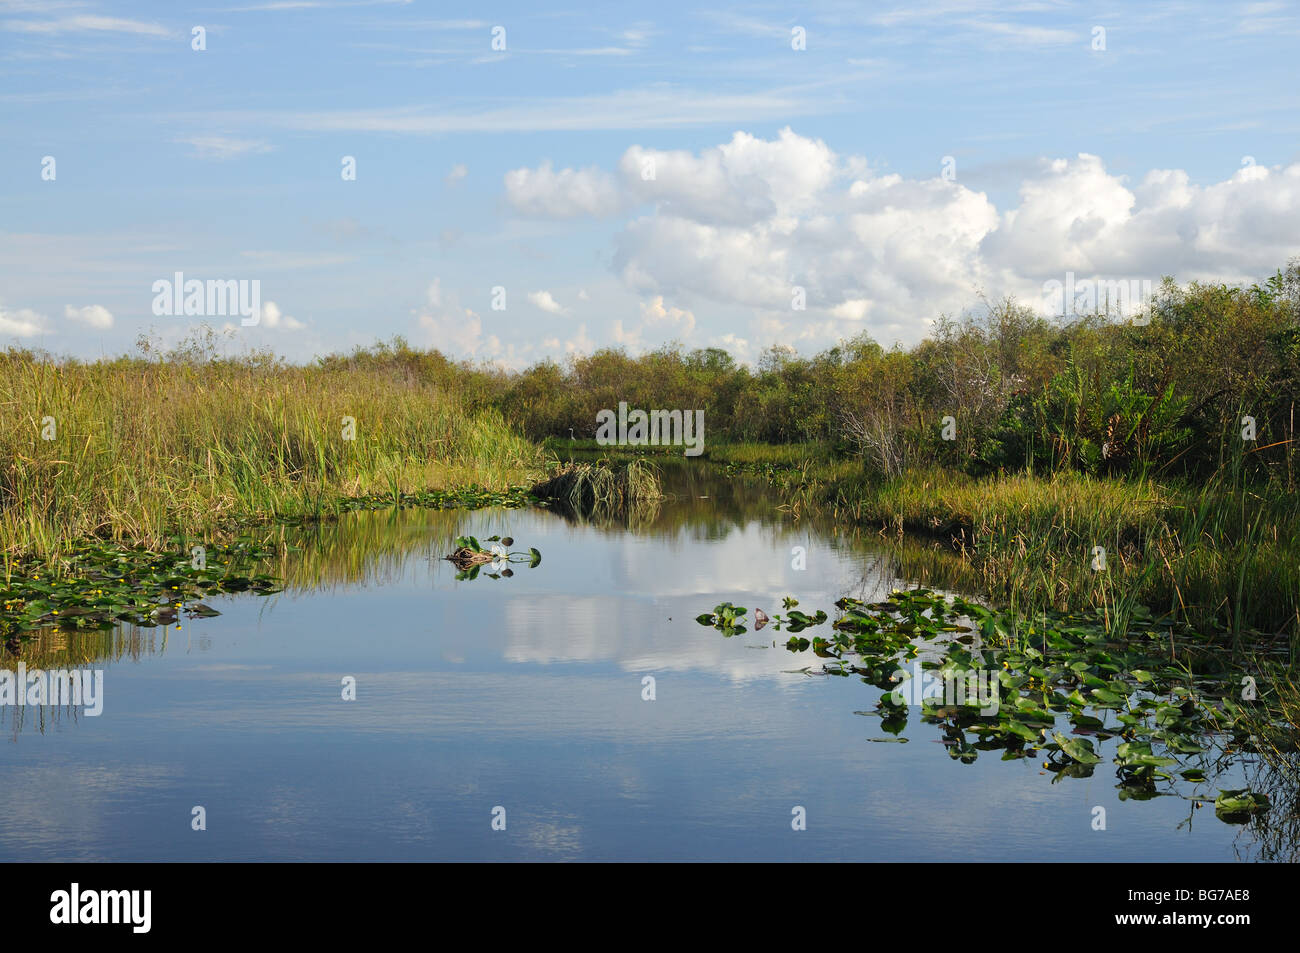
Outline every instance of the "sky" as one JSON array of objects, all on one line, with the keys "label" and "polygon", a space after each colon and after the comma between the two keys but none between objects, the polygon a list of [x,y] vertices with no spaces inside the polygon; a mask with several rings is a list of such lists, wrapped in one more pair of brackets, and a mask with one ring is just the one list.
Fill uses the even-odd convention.
[{"label": "sky", "polygon": [[[688,348],[721,346],[747,363],[775,344],[810,354],[865,332],[886,346],[918,342],[938,319],[1007,295],[1049,314],[1064,310],[1051,292],[1073,282],[1251,281],[1269,276],[1300,252],[1300,12],[1297,3],[1082,3],[1048,0],[746,4],[452,4],[408,0],[277,0],[218,3],[0,0],[0,342],[84,359],[133,352],[141,335],[171,347],[203,322],[221,332],[227,349],[269,348],[295,362],[400,336],[454,357],[518,367],[614,345],[635,354],[675,341]],[[184,282],[240,282],[257,322],[197,295],[192,314],[168,314],[177,273]]]}]

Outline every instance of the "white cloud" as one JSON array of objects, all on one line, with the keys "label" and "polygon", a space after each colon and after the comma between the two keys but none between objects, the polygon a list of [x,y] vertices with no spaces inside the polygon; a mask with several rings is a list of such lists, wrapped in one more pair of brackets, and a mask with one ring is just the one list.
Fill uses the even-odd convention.
[{"label": "white cloud", "polygon": [[641,47],[647,45],[650,39],[659,33],[654,29],[653,24],[646,21],[642,21],[627,29],[616,31],[616,35],[630,46]]},{"label": "white cloud", "polygon": [[418,324],[424,331],[431,345],[440,351],[457,356],[494,358],[501,352],[500,338],[493,334],[484,336],[482,318],[469,308],[444,311],[421,311],[418,316]]},{"label": "white cloud", "polygon": [[622,208],[623,200],[616,182],[610,174],[597,169],[580,170],[566,169],[555,173],[550,162],[544,162],[537,170],[523,168],[506,172],[504,179],[507,198],[515,210],[525,215],[544,218],[601,217],[615,214]]},{"label": "white cloud", "polygon": [[555,300],[549,291],[544,290],[527,293],[528,300],[537,308],[551,314],[562,314],[568,311]]},{"label": "white cloud", "polygon": [[463,163],[454,165],[444,179],[445,184],[449,186],[454,186],[464,179],[468,173],[467,166]]},{"label": "white cloud", "polygon": [[715,224],[748,224],[769,220],[780,226],[816,206],[837,174],[836,156],[824,142],[800,137],[787,127],[771,142],[738,131],[729,142],[696,155],[686,151],[665,152],[633,146],[626,151],[619,164],[626,188],[642,201],[655,202],[668,212],[680,209],[694,221]]},{"label": "white cloud", "polygon": [[1131,190],[1122,177],[1111,175],[1097,156],[1082,154],[1073,160],[1058,159],[1046,164],[1043,173],[1021,185],[1019,206],[1006,212],[996,233],[985,242],[984,252],[990,265],[998,268],[1008,284],[1017,279],[1060,279],[1062,272],[1157,279],[1166,274],[1192,279],[1239,281],[1270,273],[1300,251],[1300,162],[1287,167],[1249,166],[1223,181],[1206,186],[1195,186],[1183,170],[1152,170]]},{"label": "white cloud", "polygon": [[728,333],[713,338],[709,341],[709,346],[723,349],[741,361],[749,361],[752,356],[751,345],[749,341],[732,333]]},{"label": "white cloud", "polygon": [[628,330],[624,328],[623,320],[619,319],[614,321],[611,331],[614,343],[635,353],[642,351],[642,343],[639,329]]},{"label": "white cloud", "polygon": [[273,329],[282,327],[287,330],[302,330],[307,326],[293,317],[284,314],[276,303],[272,301],[267,301],[261,305],[261,317],[260,326]]},{"label": "white cloud", "polygon": [[[567,355],[584,355],[592,353],[595,349],[596,345],[587,333],[586,325],[582,323],[574,337],[562,342],[559,337],[553,336],[543,339],[541,346],[549,352],[557,352],[561,350]],[[621,333],[622,328],[621,322],[615,321],[615,333]]]},{"label": "white cloud", "polygon": [[686,209],[694,220],[723,224],[747,224],[771,218],[785,224],[814,205],[838,172],[835,155],[823,141],[802,138],[787,127],[771,142],[738,131],[729,142],[696,155],[687,151],[661,151],[632,146],[619,161],[619,179],[598,168],[554,170],[549,160],[535,169],[515,169],[505,175],[506,198],[522,214],[545,218],[599,217],[617,214],[632,204],[654,202],[663,210]]},{"label": "white cloud", "polygon": [[46,320],[44,316],[30,309],[22,309],[15,311],[9,311],[0,306],[0,335],[23,337],[35,336],[46,331]]},{"label": "white cloud", "polygon": [[65,318],[83,323],[91,327],[103,330],[111,329],[114,320],[113,316],[107,309],[100,305],[90,305],[80,308],[76,308],[68,304],[65,308]]},{"label": "white cloud", "polygon": [[1040,27],[1015,23],[983,20],[969,20],[964,24],[976,30],[993,34],[1004,39],[1026,46],[1066,45],[1074,43],[1084,44],[1086,40],[1083,34],[1070,30]]},{"label": "white cloud", "polygon": [[666,306],[661,295],[640,304],[641,323],[635,327],[627,329],[621,319],[615,321],[612,327],[612,333],[615,343],[625,347],[634,353],[641,351],[647,339],[656,344],[669,339],[687,339],[694,333],[696,321],[691,311],[672,306]]},{"label": "white cloud", "polygon": [[565,342],[564,347],[566,353],[578,355],[591,354],[595,349],[595,342],[588,336],[586,325],[582,323],[579,327],[576,335]]},{"label": "white cloud", "polygon": [[637,292],[698,295],[721,302],[760,308],[789,307],[791,296],[791,248],[763,224],[750,227],[716,226],[662,213],[641,218],[627,226],[618,238],[615,263],[626,284]]},{"label": "white cloud", "polygon": [[0,21],[0,28],[18,32],[49,34],[92,32],[112,32],[161,37],[171,36],[172,32],[157,24],[122,18],[87,15],[76,15],[50,20],[18,20]]},{"label": "white cloud", "polygon": [[684,335],[692,333],[695,327],[695,318],[692,312],[675,307],[665,307],[663,296],[657,296],[653,300],[642,304],[641,311],[642,317],[647,326],[665,326],[678,330]]},{"label": "white cloud", "polygon": [[511,368],[520,368],[529,363],[533,349],[532,345],[503,344],[499,335],[485,330],[483,318],[472,309],[461,306],[457,295],[442,288],[440,278],[435,277],[426,290],[426,305],[415,312],[417,326],[427,344],[449,355],[487,360]]},{"label": "white cloud", "polygon": [[426,300],[430,308],[437,309],[442,307],[442,291],[439,277],[435,277],[426,290]]},{"label": "white cloud", "polygon": [[[516,100],[471,110],[435,111],[427,108],[395,107],[308,112],[230,110],[210,114],[211,121],[231,123],[268,123],[281,128],[320,132],[378,132],[419,135],[471,132],[489,133],[547,131],[678,129],[691,125],[773,120],[794,114],[811,116],[833,108],[829,98],[798,88],[732,93],[721,93],[656,83],[648,87],[582,96],[534,99],[522,104]],[[510,54],[494,52],[474,62],[502,63]]]},{"label": "white cloud", "polygon": [[[534,186],[517,199],[536,213],[568,218],[586,208],[593,217],[621,208],[647,207],[647,211],[626,223],[615,238],[614,268],[631,291],[670,298],[701,299],[754,310],[759,342],[803,339],[820,345],[865,328],[889,340],[917,341],[940,313],[956,313],[976,302],[979,291],[1040,301],[1045,281],[1063,280],[1068,271],[1081,278],[1159,280],[1165,273],[1188,279],[1244,281],[1269,273],[1300,251],[1300,163],[1287,167],[1247,166],[1222,182],[1198,187],[1182,170],[1154,170],[1133,186],[1093,155],[1047,160],[1023,181],[1015,204],[1000,212],[986,195],[955,181],[873,174],[863,158],[836,155],[825,143],[784,130],[772,141],[737,132],[728,143],[698,152],[659,152],[632,145],[619,160],[617,179],[597,170],[516,170],[514,183]],[[578,180],[601,184],[600,201],[572,201],[575,190],[561,185]],[[649,330],[620,323],[614,329],[616,340],[635,345]],[[792,308],[800,287],[806,300],[806,312]]]},{"label": "white cloud", "polygon": [[785,20],[767,20],[729,11],[717,11],[705,10],[698,15],[714,22],[722,32],[776,39],[784,39],[790,36],[790,27]]},{"label": "white cloud", "polygon": [[830,312],[835,317],[853,321],[860,321],[865,318],[870,308],[870,301],[862,298],[851,298],[832,308]]}]

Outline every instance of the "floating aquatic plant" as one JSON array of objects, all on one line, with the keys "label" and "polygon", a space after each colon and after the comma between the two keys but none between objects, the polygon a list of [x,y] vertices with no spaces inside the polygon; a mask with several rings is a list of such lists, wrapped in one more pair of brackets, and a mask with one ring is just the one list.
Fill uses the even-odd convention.
[{"label": "floating aquatic plant", "polygon": [[448,509],[458,508],[475,509],[489,507],[519,508],[530,505],[544,505],[544,501],[535,496],[526,487],[512,487],[504,491],[494,491],[475,486],[469,486],[445,490],[427,490],[411,493],[376,493],[347,498],[341,502],[340,508],[345,511],[383,509],[392,507],[405,508]]},{"label": "floating aquatic plant", "polygon": [[[107,629],[122,623],[146,626],[169,624],[183,615],[190,618],[216,616],[220,612],[196,600],[216,592],[247,592],[264,595],[281,591],[281,580],[253,569],[258,561],[274,553],[272,547],[245,537],[228,544],[204,543],[204,560],[195,560],[188,542],[179,535],[171,539],[174,551],[109,544],[84,545],[55,560],[30,560],[11,564],[7,580],[0,582],[0,634],[12,650],[27,634],[44,628]],[[521,486],[501,492],[470,486],[446,490],[429,490],[416,493],[380,493],[343,499],[339,509],[349,511],[418,507],[437,509],[499,507],[514,508],[541,503]],[[534,567],[541,561],[536,549],[513,555],[497,570],[486,575],[512,575],[507,563],[527,561]],[[481,566],[474,563],[460,578],[476,578]],[[307,522],[303,519],[280,517],[282,523]],[[480,562],[495,563],[495,557]]]},{"label": "floating aquatic plant", "polygon": [[508,549],[515,541],[509,537],[492,536],[486,539],[490,546],[486,546],[473,536],[459,536],[454,542],[455,550],[445,558],[458,569],[456,580],[472,580],[478,577],[486,565],[487,571],[482,574],[493,579],[514,576],[509,564],[527,562],[530,568],[536,568],[541,562],[541,553],[535,548],[516,552]]},{"label": "floating aquatic plant", "polygon": [[250,592],[263,595],[281,591],[275,577],[254,571],[256,563],[272,551],[250,540],[204,546],[201,560],[177,538],[178,549],[167,551],[102,544],[82,548],[63,558],[53,574],[45,562],[15,573],[0,585],[0,631],[9,641],[43,628],[107,630],[120,623],[144,626],[167,624],[184,615],[193,618],[220,614],[199,600],[208,595],[223,592]]},{"label": "floating aquatic plant", "polygon": [[[1024,619],[926,589],[895,591],[878,603],[845,597],[834,604],[840,612],[827,637],[806,638],[792,634],[785,647],[796,654],[809,650],[826,661],[819,672],[805,666],[803,673],[857,677],[882,691],[873,714],[890,735],[901,736],[912,708],[919,708],[922,722],[937,726],[952,759],[973,763],[981,752],[1000,751],[1003,761],[1038,756],[1053,779],[1091,777],[1104,763],[1113,766],[1122,800],[1174,795],[1205,800],[1182,793],[1179,784],[1203,785],[1213,749],[1238,750],[1250,745],[1250,709],[1233,696],[1239,676],[1208,650],[1210,640],[1143,614],[1134,618],[1123,641],[1115,641],[1106,620],[1089,613],[1055,613]],[[1215,813],[1224,820],[1239,822],[1270,807],[1267,797],[1242,789],[1221,792]],[[696,620],[730,635],[745,631],[735,621],[745,610],[724,603]],[[791,610],[782,622],[792,628],[825,620]]]},{"label": "floating aquatic plant", "polygon": [[748,612],[747,608],[735,606],[729,602],[724,602],[714,607],[713,612],[699,615],[696,619],[701,625],[712,626],[728,637],[744,633],[746,629],[741,618]]}]

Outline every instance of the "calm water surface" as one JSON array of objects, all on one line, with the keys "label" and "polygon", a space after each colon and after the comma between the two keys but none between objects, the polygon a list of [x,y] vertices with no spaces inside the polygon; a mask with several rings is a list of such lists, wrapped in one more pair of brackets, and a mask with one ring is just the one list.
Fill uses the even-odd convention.
[{"label": "calm water surface", "polygon": [[[576,524],[546,510],[365,513],[302,534],[273,567],[289,581],[282,594],[208,599],[223,615],[172,627],[117,633],[105,660],[105,705],[99,718],[65,711],[0,709],[5,802],[0,812],[0,860],[443,860],[458,859],[1227,860],[1260,856],[1259,832],[1222,823],[1179,797],[1121,802],[1112,769],[1055,783],[1036,761],[1004,761],[990,751],[968,766],[948,757],[937,728],[913,714],[902,744],[873,743],[883,732],[871,712],[879,692],[855,678],[810,677],[795,670],[819,660],[785,651],[785,634],[754,631],[729,639],[693,620],[723,600],[776,614],[786,594],[811,613],[845,595],[871,599],[910,582],[892,577],[889,558],[869,540],[780,513],[763,489],[694,467],[669,472],[675,496],[646,526]],[[443,557],[458,534],[505,535],[544,554],[540,567],[516,566],[513,578],[460,581]],[[207,831],[190,829],[195,805],[206,808]],[[341,700],[343,677],[356,677],[356,701]],[[1093,807],[1106,807],[1107,830],[1092,830]],[[806,809],[807,830],[791,830],[793,807]],[[806,547],[807,570],[791,568],[795,546]],[[506,831],[492,830],[492,811],[506,810]],[[655,701],[642,699],[646,675],[655,678]]]}]

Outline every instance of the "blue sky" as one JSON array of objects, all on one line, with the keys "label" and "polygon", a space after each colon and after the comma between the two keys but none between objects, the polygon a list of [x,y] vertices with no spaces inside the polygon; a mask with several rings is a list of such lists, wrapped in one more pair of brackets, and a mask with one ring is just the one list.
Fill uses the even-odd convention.
[{"label": "blue sky", "polygon": [[[726,347],[748,361],[774,343],[810,352],[865,330],[886,344],[919,340],[935,318],[1005,293],[1037,306],[1050,280],[1256,279],[1300,253],[1300,11],[1295,3],[848,3],[552,7],[312,0],[208,4],[0,1],[0,341],[85,357],[130,351],[141,332],[177,342],[198,319],[228,330],[231,348],[270,347],[296,361],[398,334],[456,356],[519,365],[615,344],[638,352],[667,342]],[[155,315],[152,284],[179,271],[187,278],[260,281],[261,323]],[[344,156],[356,158],[356,180],[340,175]],[[194,50],[194,27],[203,26],[206,49]]]}]

